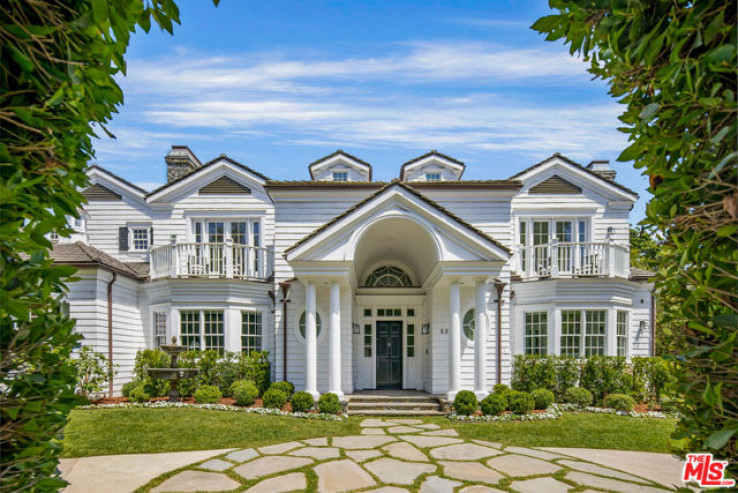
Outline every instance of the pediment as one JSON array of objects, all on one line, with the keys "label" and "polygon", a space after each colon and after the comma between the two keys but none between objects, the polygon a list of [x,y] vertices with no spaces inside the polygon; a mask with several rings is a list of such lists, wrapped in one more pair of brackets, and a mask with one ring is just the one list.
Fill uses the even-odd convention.
[{"label": "pediment", "polygon": [[250,194],[251,192],[250,188],[227,176],[222,176],[199,189],[198,193],[201,195],[233,195]]},{"label": "pediment", "polygon": [[528,193],[533,194],[581,194],[583,189],[558,175],[554,175],[551,177],[544,180],[530,188]]}]

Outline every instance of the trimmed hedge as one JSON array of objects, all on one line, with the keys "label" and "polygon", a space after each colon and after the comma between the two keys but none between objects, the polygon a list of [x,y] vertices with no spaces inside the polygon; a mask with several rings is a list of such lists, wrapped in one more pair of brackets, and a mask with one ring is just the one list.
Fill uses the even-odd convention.
[{"label": "trimmed hedge", "polygon": [[555,397],[553,392],[547,389],[537,389],[531,392],[531,396],[534,402],[534,409],[539,410],[546,410],[549,406],[555,402]]},{"label": "trimmed hedge", "polygon": [[327,393],[319,397],[318,403],[318,407],[321,413],[330,414],[338,414],[341,410],[341,405],[339,399],[337,395],[333,393]]},{"label": "trimmed hedge", "polygon": [[627,395],[623,394],[610,394],[604,398],[604,406],[607,408],[615,409],[615,410],[627,412],[633,411],[634,406],[635,402],[633,398]]},{"label": "trimmed hedge", "polygon": [[286,404],[287,400],[285,393],[281,390],[277,388],[271,388],[265,392],[262,397],[263,407],[268,408],[273,408],[280,409]]},{"label": "trimmed hedge", "polygon": [[258,396],[258,390],[254,382],[249,380],[238,380],[231,385],[230,392],[235,399],[238,406],[249,406],[253,405],[255,400]]},{"label": "trimmed hedge", "polygon": [[143,383],[139,382],[136,386],[131,389],[129,393],[128,399],[134,402],[139,403],[149,402],[152,396],[145,391]]},{"label": "trimmed hedge", "polygon": [[222,396],[221,390],[217,387],[212,385],[204,385],[197,389],[194,395],[195,399],[197,403],[206,404],[217,404]]},{"label": "trimmed hedge", "polygon": [[128,398],[130,395],[131,391],[135,388],[140,385],[140,382],[136,381],[131,381],[124,384],[123,385],[121,391],[122,395]]},{"label": "trimmed hedge", "polygon": [[508,401],[506,395],[493,393],[488,396],[481,401],[480,405],[483,415],[498,415],[505,411],[508,405]]},{"label": "trimmed hedge", "polygon": [[570,387],[564,394],[563,402],[574,404],[581,406],[590,406],[593,402],[593,397],[591,393],[586,389],[577,387]]},{"label": "trimmed hedge", "polygon": [[472,415],[477,411],[478,403],[476,396],[472,391],[464,390],[458,392],[455,398],[453,406],[455,413],[468,416]]},{"label": "trimmed hedge", "polygon": [[269,388],[276,388],[284,392],[288,400],[290,400],[294,393],[294,386],[291,382],[287,381],[280,381],[278,382],[273,382]]},{"label": "trimmed hedge", "polygon": [[292,397],[291,404],[293,412],[306,412],[310,411],[313,407],[315,403],[313,396],[309,393],[304,391],[296,392]]},{"label": "trimmed hedge", "polygon": [[534,399],[529,393],[520,391],[511,391],[508,398],[510,411],[514,413],[522,415],[527,414],[534,409]]}]

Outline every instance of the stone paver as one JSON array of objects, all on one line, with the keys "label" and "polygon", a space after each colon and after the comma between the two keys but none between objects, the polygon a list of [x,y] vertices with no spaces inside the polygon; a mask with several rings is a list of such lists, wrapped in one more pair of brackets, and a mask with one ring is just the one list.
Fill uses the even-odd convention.
[{"label": "stone paver", "polygon": [[336,493],[356,489],[365,488],[376,484],[375,480],[365,471],[360,466],[348,459],[345,460],[326,462],[315,467],[314,469],[318,477],[318,490],[327,493]]},{"label": "stone paver", "polygon": [[310,457],[319,460],[325,460],[339,457],[340,453],[339,449],[331,447],[305,447],[289,452],[288,455],[304,457]]},{"label": "stone paver", "polygon": [[473,440],[471,441],[475,443],[481,445],[498,449],[502,449],[502,445],[500,443],[482,440]]},{"label": "stone paver", "polygon": [[421,435],[430,436],[458,436],[458,434],[456,430],[452,429],[443,429],[439,430],[423,432],[422,431]]},{"label": "stone paver", "polygon": [[412,445],[406,442],[396,442],[388,445],[382,448],[390,455],[397,458],[409,461],[418,462],[429,462],[429,458],[421,451]]},{"label": "stone paver", "polygon": [[576,471],[566,473],[565,478],[583,486],[605,489],[626,493],[664,493],[664,490],[655,488],[648,486],[634,484],[621,481],[614,479],[604,478]]},{"label": "stone paver", "polygon": [[235,462],[242,463],[252,459],[259,455],[255,450],[251,449],[243,449],[245,450],[240,450],[232,452],[225,456],[226,458]]},{"label": "stone paver", "polygon": [[377,419],[369,418],[368,419],[364,419],[360,424],[361,427],[385,427],[390,426],[393,424],[391,423],[385,422],[381,419]]},{"label": "stone paver", "polygon": [[416,425],[416,427],[428,430],[437,430],[441,428],[439,425],[430,423],[428,424],[422,424]]},{"label": "stone paver", "polygon": [[394,419],[391,419],[387,420],[389,423],[403,425],[419,425],[423,424],[423,421],[419,419],[403,418],[398,418]]},{"label": "stone paver", "polygon": [[556,463],[566,466],[566,467],[580,471],[608,477],[641,483],[649,483],[646,480],[633,476],[629,474],[611,469],[595,464],[584,462],[569,460],[561,460]]},{"label": "stone paver", "polygon": [[229,462],[218,459],[213,459],[199,465],[198,467],[202,469],[206,469],[212,471],[221,472],[233,466],[233,464]]},{"label": "stone paver", "polygon": [[261,454],[268,455],[278,455],[283,454],[289,451],[304,445],[300,443],[295,441],[291,441],[293,442],[288,442],[259,448],[258,450]]},{"label": "stone paver", "polygon": [[385,483],[398,484],[412,484],[418,476],[436,471],[436,466],[429,464],[410,463],[388,458],[383,458],[364,464],[364,467]]},{"label": "stone paver", "polygon": [[486,462],[488,466],[509,476],[514,477],[522,477],[541,474],[552,474],[560,469],[560,466],[536,458],[517,455],[506,455],[493,458]]},{"label": "stone paver", "polygon": [[453,462],[443,461],[439,463],[444,467],[444,476],[455,479],[459,479],[464,481],[477,482],[483,482],[493,484],[504,478],[503,475],[486,467],[482,464],[478,462]]},{"label": "stone paver", "polygon": [[188,470],[180,473],[168,479],[158,486],[150,491],[153,493],[174,492],[191,492],[202,491],[215,492],[231,490],[239,486],[238,482],[230,478],[224,474],[211,472],[193,471]]},{"label": "stone paver", "polygon": [[407,489],[398,487],[387,486],[381,488],[370,490],[373,493],[401,493],[410,492]]},{"label": "stone paver", "polygon": [[396,440],[395,438],[387,436],[357,435],[349,436],[336,437],[332,439],[333,446],[346,449],[372,449]]},{"label": "stone paver", "polygon": [[430,454],[437,459],[442,459],[466,461],[474,461],[493,456],[503,453],[498,450],[474,444],[466,443],[455,445],[433,449]]},{"label": "stone paver", "polygon": [[234,468],[234,472],[247,479],[253,479],[280,472],[298,468],[305,466],[313,462],[313,460],[308,458],[298,457],[271,456],[269,457],[263,457]]},{"label": "stone paver", "polygon": [[313,446],[328,446],[328,442],[327,438],[316,438],[312,439],[302,440],[302,442],[308,445]]},{"label": "stone paver", "polygon": [[444,437],[432,437],[416,435],[402,435],[399,437],[422,448],[435,447],[460,443],[464,440],[454,438]]},{"label": "stone paver", "polygon": [[345,454],[352,459],[357,462],[363,462],[369,459],[381,456],[383,454],[376,450],[370,449],[368,450],[349,450],[345,451]]},{"label": "stone paver", "polygon": [[422,483],[420,488],[419,493],[453,493],[454,488],[461,485],[462,483],[446,479],[436,476],[430,476]]},{"label": "stone paver", "polygon": [[461,489],[458,493],[504,493],[503,490],[481,485],[475,485],[469,486]]},{"label": "stone paver", "polygon": [[381,428],[363,428],[361,432],[362,435],[382,435],[386,434],[384,430]]},{"label": "stone paver", "polygon": [[299,490],[305,490],[307,487],[307,479],[304,473],[292,473],[265,480],[246,490],[246,493],[280,493]]},{"label": "stone paver", "polygon": [[511,446],[504,448],[505,452],[517,454],[530,456],[546,460],[553,460],[559,458],[563,456],[540,450],[528,448]]},{"label": "stone paver", "polygon": [[402,425],[398,425],[400,426],[395,426],[388,428],[387,427],[387,432],[395,434],[410,433],[416,433],[421,431],[420,429],[413,427]]},{"label": "stone paver", "polygon": [[513,482],[510,486],[512,490],[522,493],[539,493],[543,492],[550,493],[567,493],[571,486],[550,477],[544,477],[542,478],[538,478]]}]

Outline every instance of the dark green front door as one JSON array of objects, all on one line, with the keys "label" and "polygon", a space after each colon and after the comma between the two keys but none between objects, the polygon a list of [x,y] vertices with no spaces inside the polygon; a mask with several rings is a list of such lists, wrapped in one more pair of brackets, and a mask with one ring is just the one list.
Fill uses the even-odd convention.
[{"label": "dark green front door", "polygon": [[402,321],[376,321],[376,389],[402,389]]}]

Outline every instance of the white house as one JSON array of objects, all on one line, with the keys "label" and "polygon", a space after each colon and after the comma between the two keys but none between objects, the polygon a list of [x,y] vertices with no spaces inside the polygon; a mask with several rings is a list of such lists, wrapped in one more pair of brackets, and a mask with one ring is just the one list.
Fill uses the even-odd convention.
[{"label": "white house", "polygon": [[197,348],[236,351],[268,350],[275,380],[287,380],[316,395],[330,391],[344,396],[365,389],[416,389],[452,397],[461,388],[485,395],[495,383],[510,381],[514,354],[647,355],[652,351],[652,304],[650,274],[629,267],[629,214],[638,195],[617,182],[609,163],[594,161],[585,167],[556,154],[506,180],[463,180],[464,163],[434,151],[402,164],[399,178],[386,183],[372,180],[372,165],[340,150],[309,165],[310,180],[276,181],[223,155],[203,165],[186,146],[174,146],[166,158],[168,183],[150,193],[95,165],[88,171],[92,185],[83,192],[88,201],[75,224],[78,233],[71,239],[58,239],[53,253],[57,262],[77,265],[82,280],[71,285],[67,303],[86,344],[109,355],[120,368],[113,390],[130,379],[135,353],[140,348],[155,347],[176,336],[181,343]]}]

